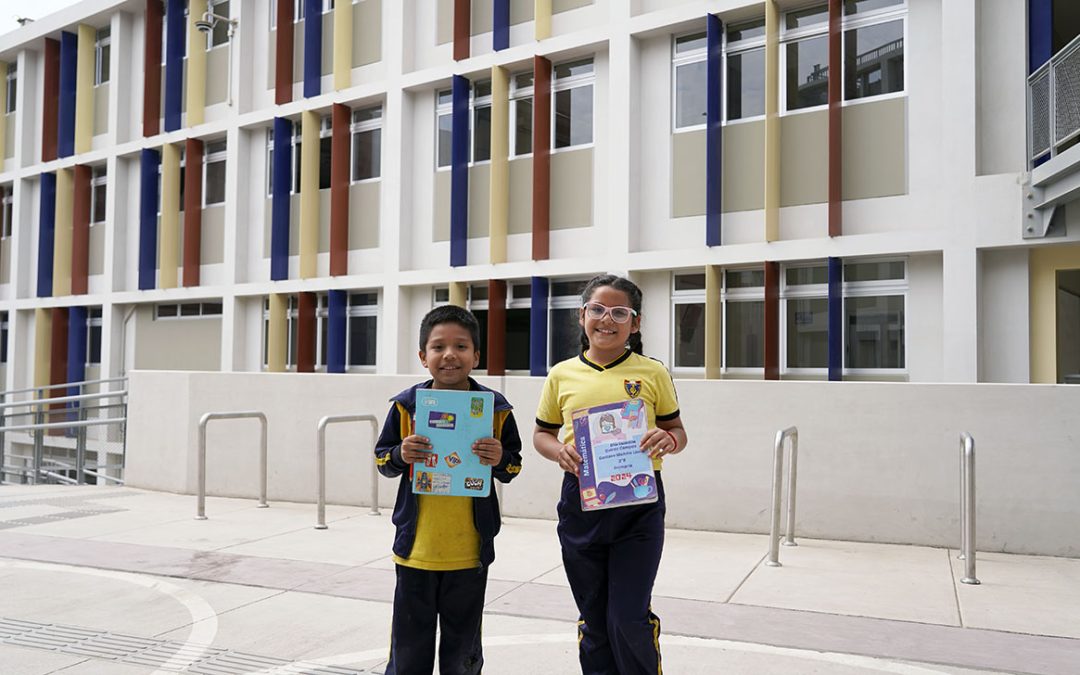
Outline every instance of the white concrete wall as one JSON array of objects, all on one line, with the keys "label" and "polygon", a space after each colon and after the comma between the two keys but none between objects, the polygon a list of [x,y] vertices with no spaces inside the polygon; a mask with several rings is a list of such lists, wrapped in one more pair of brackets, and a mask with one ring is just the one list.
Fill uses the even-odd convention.
[{"label": "white concrete wall", "polygon": [[[694,529],[765,533],[768,529],[773,441],[777,429],[796,424],[800,431],[797,533],[801,536],[945,546],[958,546],[958,441],[960,432],[969,431],[977,441],[978,541],[979,549],[1080,557],[1080,491],[1080,439],[1076,436],[1075,411],[1080,408],[1080,387],[1049,385],[978,385],[713,381],[676,381],[690,444],[685,453],[669,460],[663,473],[668,491],[668,525]],[[197,423],[205,412],[255,409],[269,417],[269,500],[314,501],[316,424],[324,414],[371,413],[383,419],[391,395],[417,381],[409,376],[233,374],[138,371],[131,374],[126,479],[131,486],[193,494],[196,489]],[[554,518],[560,479],[558,468],[531,450],[532,421],[542,379],[507,377],[481,379],[504,392],[515,406],[525,445],[523,473],[504,491],[504,512],[511,516]],[[257,496],[257,423],[250,420],[212,421],[208,429],[207,491],[210,495]],[[351,425],[331,428],[328,438],[327,481],[330,502],[368,504],[374,436],[369,428]],[[396,482],[380,478],[380,504],[390,507],[397,489]]]}]

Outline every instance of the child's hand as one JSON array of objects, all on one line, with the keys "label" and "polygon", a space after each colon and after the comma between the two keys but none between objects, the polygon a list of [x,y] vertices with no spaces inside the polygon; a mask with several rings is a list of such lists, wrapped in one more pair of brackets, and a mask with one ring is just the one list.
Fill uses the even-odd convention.
[{"label": "child's hand", "polygon": [[403,439],[401,445],[401,452],[402,460],[407,463],[413,463],[424,462],[428,457],[432,448],[430,441],[427,437],[413,434]]},{"label": "child's hand", "polygon": [[648,453],[651,458],[658,458],[668,454],[672,454],[678,452],[677,445],[674,435],[669,432],[659,428],[653,428],[646,431],[641,440],[640,444],[642,451]]},{"label": "child's hand", "polygon": [[503,451],[501,441],[492,437],[488,437],[479,439],[473,443],[472,448],[473,453],[478,456],[482,465],[494,466],[498,464],[502,461]]},{"label": "child's hand", "polygon": [[576,451],[574,445],[570,444],[564,444],[559,452],[557,459],[559,466],[565,471],[572,473],[576,476],[579,475],[579,468],[582,462],[580,455]]}]

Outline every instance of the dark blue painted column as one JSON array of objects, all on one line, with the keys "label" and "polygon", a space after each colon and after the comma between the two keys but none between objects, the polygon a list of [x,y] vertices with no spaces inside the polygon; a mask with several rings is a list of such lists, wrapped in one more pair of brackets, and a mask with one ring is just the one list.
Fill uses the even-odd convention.
[{"label": "dark blue painted column", "polygon": [[288,278],[291,183],[292,147],[293,126],[291,121],[285,118],[276,117],[274,121],[273,141],[272,194],[271,253],[271,280],[283,280]]},{"label": "dark blue painted column", "polygon": [[74,141],[76,102],[77,63],[78,51],[76,34],[66,31],[61,33],[58,114],[58,140],[57,151],[59,157],[67,157],[74,154]]},{"label": "dark blue painted column", "polygon": [[37,276],[37,297],[52,297],[52,281],[54,252],[55,224],[56,177],[54,173],[42,173],[40,181],[40,199]]},{"label": "dark blue painted column", "polygon": [[159,189],[159,170],[161,158],[159,151],[154,149],[143,149],[141,155],[140,188],[140,205],[138,275],[138,290],[147,290],[155,288],[156,280]]},{"label": "dark blue painted column", "polygon": [[1052,35],[1053,21],[1052,0],[1028,0],[1028,21],[1029,75],[1048,61],[1052,57],[1053,42]]},{"label": "dark blue painted column", "polygon": [[828,380],[833,381],[842,381],[843,357],[843,308],[842,285],[843,268],[841,259],[837,257],[828,257]]},{"label": "dark blue painted column", "polygon": [[493,0],[493,47],[494,51],[506,50],[509,46],[510,8],[510,0]]},{"label": "dark blue painted column", "polygon": [[[72,383],[85,381],[85,368],[87,353],[87,308],[83,306],[74,306],[69,309],[68,333],[67,382]],[[80,394],[79,387],[69,387],[68,395],[75,396]],[[75,403],[69,407],[77,408],[79,404]]]},{"label": "dark blue painted column", "polygon": [[530,334],[530,375],[537,376],[543,376],[547,374],[547,346],[548,322],[549,280],[543,277],[531,277]]},{"label": "dark blue painted column", "polygon": [[711,14],[707,16],[707,95],[706,166],[706,246],[719,246],[722,242],[722,181],[723,161],[722,138],[722,91],[723,69],[722,52],[723,24],[716,15]]},{"label": "dark blue painted column", "polygon": [[327,361],[327,373],[344,373],[346,368],[346,334],[347,292],[343,290],[329,290],[328,295],[329,304],[328,312]]},{"label": "dark blue painted column", "polygon": [[[185,51],[185,20],[183,3],[179,0],[168,0],[166,10],[166,53],[164,130],[169,131],[180,129],[182,124],[183,62]],[[156,67],[156,64],[145,64],[149,67]]]},{"label": "dark blue painted column", "polygon": [[470,84],[469,79],[455,74],[453,78],[452,93],[452,126],[450,232],[450,266],[463,266],[467,264],[469,150],[470,136],[469,130],[470,118],[469,110]]},{"label": "dark blue painted column", "polygon": [[311,97],[319,95],[321,91],[322,22],[322,0],[304,0],[304,82],[304,97]]}]

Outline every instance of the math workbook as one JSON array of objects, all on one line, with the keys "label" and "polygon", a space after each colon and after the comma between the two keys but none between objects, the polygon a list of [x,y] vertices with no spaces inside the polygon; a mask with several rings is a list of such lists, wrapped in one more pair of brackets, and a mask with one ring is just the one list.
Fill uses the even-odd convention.
[{"label": "math workbook", "polygon": [[415,417],[416,434],[430,438],[433,451],[426,462],[413,464],[412,490],[417,494],[479,497],[487,497],[491,488],[491,467],[481,464],[478,456],[473,453],[472,444],[478,439],[492,436],[494,396],[491,392],[421,389],[417,391]]},{"label": "math workbook", "polygon": [[575,444],[582,459],[579,478],[582,510],[588,511],[657,501],[658,496],[656,480],[651,459],[640,447],[641,439],[647,429],[645,402],[639,398],[574,411],[572,416]]}]

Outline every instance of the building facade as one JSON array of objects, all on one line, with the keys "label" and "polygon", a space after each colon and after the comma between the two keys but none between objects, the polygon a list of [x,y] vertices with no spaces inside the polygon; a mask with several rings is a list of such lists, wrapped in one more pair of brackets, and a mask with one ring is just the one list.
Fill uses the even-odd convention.
[{"label": "building facade", "polygon": [[482,369],[489,375],[539,375],[575,350],[581,282],[602,270],[629,275],[644,289],[644,351],[669,365],[676,377],[981,382],[1065,382],[1080,373],[1080,216],[1076,100],[1066,77],[1080,27],[1076,9],[1048,0],[834,0],[830,2],[695,0],[86,0],[0,38],[0,70],[7,73],[0,132],[3,217],[0,257],[3,387],[13,389],[121,375],[133,369],[418,374],[416,335],[420,317],[436,304],[452,302],[472,308],[483,324]]}]

